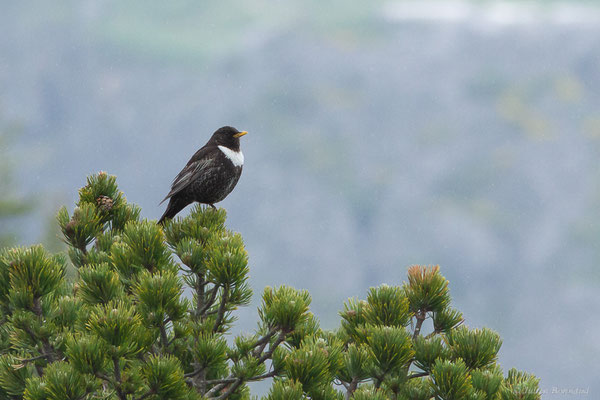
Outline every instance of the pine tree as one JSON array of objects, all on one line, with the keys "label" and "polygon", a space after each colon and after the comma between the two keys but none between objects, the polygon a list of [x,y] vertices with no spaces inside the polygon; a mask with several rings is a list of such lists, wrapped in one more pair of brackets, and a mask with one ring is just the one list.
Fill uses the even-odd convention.
[{"label": "pine tree", "polygon": [[[452,308],[447,282],[437,267],[413,266],[408,271],[408,281],[400,286],[383,285],[369,290],[365,300],[349,299],[341,312],[341,325],[336,331],[324,331],[310,309],[311,297],[306,291],[284,286],[264,289],[256,332],[233,337],[234,311],[250,303],[252,292],[248,284],[248,258],[241,235],[226,229],[226,211],[196,206],[186,218],[179,217],[163,226],[140,218],[140,208],[128,202],[118,189],[115,177],[102,173],[89,177],[72,214],[62,207],[57,217],[69,254],[50,254],[40,246],[4,249],[0,254],[0,398],[35,400],[118,399],[250,399],[249,382],[272,378],[272,385],[266,399],[489,399],[540,399],[537,378],[511,369],[505,378],[496,360],[502,342],[498,334],[488,329],[468,329],[460,312]],[[77,270],[76,279],[68,280],[65,274],[69,261]],[[424,332],[424,321],[431,320],[431,330]]]}]

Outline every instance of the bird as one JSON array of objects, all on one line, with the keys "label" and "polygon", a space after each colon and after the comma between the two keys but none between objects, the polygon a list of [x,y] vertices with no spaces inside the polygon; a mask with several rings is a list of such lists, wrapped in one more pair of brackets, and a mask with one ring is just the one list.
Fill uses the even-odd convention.
[{"label": "bird", "polygon": [[230,126],[225,126],[216,130],[206,144],[195,153],[173,181],[169,192],[160,204],[169,199],[166,210],[157,223],[162,225],[166,219],[171,219],[185,207],[194,202],[208,205],[215,209],[214,204],[223,200],[235,187],[241,175],[244,162],[244,156],[240,147],[240,137],[246,135],[248,131],[240,131]]}]

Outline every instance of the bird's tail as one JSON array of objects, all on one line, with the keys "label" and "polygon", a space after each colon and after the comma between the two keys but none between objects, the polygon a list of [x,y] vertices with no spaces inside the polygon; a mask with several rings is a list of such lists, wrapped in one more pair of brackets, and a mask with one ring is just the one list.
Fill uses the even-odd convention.
[{"label": "bird's tail", "polygon": [[157,224],[163,224],[166,218],[167,219],[171,219],[184,208],[188,205],[187,204],[176,199],[170,197],[168,205],[166,210],[159,220]]}]

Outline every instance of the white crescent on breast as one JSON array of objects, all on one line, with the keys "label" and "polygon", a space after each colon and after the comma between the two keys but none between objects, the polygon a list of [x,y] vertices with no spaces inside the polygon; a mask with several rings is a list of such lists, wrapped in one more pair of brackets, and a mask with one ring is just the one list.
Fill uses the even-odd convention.
[{"label": "white crescent on breast", "polygon": [[236,152],[224,146],[218,145],[218,147],[223,153],[233,164],[235,167],[243,166],[244,160],[244,156],[241,150]]}]

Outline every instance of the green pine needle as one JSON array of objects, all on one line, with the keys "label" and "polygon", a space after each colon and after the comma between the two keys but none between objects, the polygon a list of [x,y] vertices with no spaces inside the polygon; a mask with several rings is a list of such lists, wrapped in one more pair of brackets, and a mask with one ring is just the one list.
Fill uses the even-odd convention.
[{"label": "green pine needle", "polygon": [[448,359],[449,353],[448,349],[444,345],[441,337],[437,336],[427,339],[420,336],[414,341],[415,355],[415,366],[426,372],[430,373],[437,359]]},{"label": "green pine needle", "polygon": [[446,308],[450,302],[448,282],[439,272],[439,266],[428,267],[416,265],[409,268],[408,275],[408,284],[403,285],[409,301],[409,310],[414,313],[420,312],[424,313],[429,312],[437,312]]},{"label": "green pine needle", "polygon": [[409,361],[413,359],[414,353],[411,338],[408,332],[402,328],[382,326],[371,326],[367,325],[365,329],[367,338],[366,343],[371,351],[374,362],[373,376],[382,381],[387,374],[406,374],[405,368]]},{"label": "green pine needle", "polygon": [[370,289],[367,298],[367,305],[364,315],[366,322],[375,325],[380,325],[400,327],[406,326],[410,320],[410,316],[408,312],[409,304],[408,300],[401,287],[393,286],[383,285],[379,287]]},{"label": "green pine needle", "polygon": [[464,326],[454,329],[446,336],[450,351],[453,359],[462,359],[469,369],[484,368],[494,363],[497,359],[497,355],[502,343],[501,339],[497,333],[487,328],[471,330]]},{"label": "green pine needle", "polygon": [[78,293],[79,298],[85,303],[89,305],[105,304],[112,300],[117,300],[125,294],[118,273],[111,268],[106,262],[101,264],[89,265],[79,270],[80,282]]},{"label": "green pine needle", "polygon": [[189,390],[183,378],[183,371],[180,363],[175,357],[169,356],[163,356],[151,355],[142,369],[143,374],[146,378],[148,387],[150,393],[161,399],[178,400],[187,398]]},{"label": "green pine needle", "polygon": [[306,290],[299,291],[287,286],[282,286],[275,289],[268,287],[265,288],[263,296],[263,303],[259,310],[259,315],[264,324],[270,328],[278,328],[285,332],[291,332],[300,324],[306,322],[309,317],[308,311],[311,300],[310,296]]},{"label": "green pine needle", "polygon": [[472,390],[471,377],[468,372],[468,368],[463,361],[459,359],[454,362],[447,360],[437,360],[432,370],[432,386],[437,397],[442,400],[450,400],[465,399]]}]

